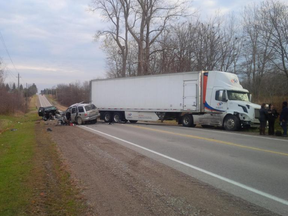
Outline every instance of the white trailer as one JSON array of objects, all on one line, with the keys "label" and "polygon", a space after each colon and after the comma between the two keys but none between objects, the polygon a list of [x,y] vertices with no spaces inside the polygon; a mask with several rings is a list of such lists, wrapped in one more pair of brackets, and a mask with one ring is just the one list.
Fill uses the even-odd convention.
[{"label": "white trailer", "polygon": [[250,102],[249,92],[240,85],[237,75],[231,73],[216,71],[198,71],[196,72],[191,72],[156,75],[122,78],[94,80],[90,81],[91,89],[91,100],[98,108],[100,112],[100,119],[110,123],[111,121],[118,122],[129,121],[134,123],[140,120],[145,121],[155,121],[160,120],[175,119],[184,126],[194,126],[197,124],[204,126],[222,126],[228,130],[236,130],[241,127],[248,126],[259,123],[258,116],[260,106]]}]

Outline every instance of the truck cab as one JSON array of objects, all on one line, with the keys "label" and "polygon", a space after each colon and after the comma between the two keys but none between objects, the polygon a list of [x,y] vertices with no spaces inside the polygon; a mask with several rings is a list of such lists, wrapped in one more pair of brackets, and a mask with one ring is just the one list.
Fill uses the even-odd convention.
[{"label": "truck cab", "polygon": [[251,102],[251,96],[248,90],[245,89],[240,85],[239,80],[236,74],[221,72],[218,71],[208,72],[203,76],[208,76],[207,81],[207,87],[206,91],[204,107],[204,112],[208,114],[203,116],[199,120],[200,124],[204,125],[223,126],[227,130],[237,130],[241,128],[259,124],[259,115],[260,105]]}]

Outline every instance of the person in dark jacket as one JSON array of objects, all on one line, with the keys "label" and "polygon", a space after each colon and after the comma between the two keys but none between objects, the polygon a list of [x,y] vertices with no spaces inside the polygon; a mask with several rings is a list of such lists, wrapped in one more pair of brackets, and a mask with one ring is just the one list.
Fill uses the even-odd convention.
[{"label": "person in dark jacket", "polygon": [[288,116],[288,112],[287,103],[288,102],[284,101],[282,106],[282,110],[280,116],[280,123],[283,130],[283,136],[287,137],[287,128]]},{"label": "person in dark jacket", "polygon": [[275,121],[278,117],[279,114],[278,113],[276,109],[275,110],[273,104],[269,104],[268,117],[269,129],[268,134],[270,135],[274,135],[274,127]]},{"label": "person in dark jacket", "polygon": [[265,109],[265,104],[264,102],[261,106],[260,113],[260,119],[259,117],[260,125],[260,135],[265,135],[265,129],[267,122],[268,112],[266,108]]},{"label": "person in dark jacket", "polygon": [[68,127],[70,124],[71,118],[71,114],[69,110],[67,111],[66,112],[66,120]]}]

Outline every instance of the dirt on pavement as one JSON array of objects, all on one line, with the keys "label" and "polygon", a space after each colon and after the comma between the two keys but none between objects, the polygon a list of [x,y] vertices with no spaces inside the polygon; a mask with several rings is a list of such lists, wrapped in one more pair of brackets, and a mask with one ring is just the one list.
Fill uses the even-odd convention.
[{"label": "dirt on pavement", "polygon": [[219,216],[252,215],[271,216],[276,214],[247,202],[239,198],[232,196],[225,192],[214,188],[191,177],[127,148],[102,137],[84,130],[76,126],[57,126],[50,123],[45,126],[52,129],[51,135],[53,140],[57,143],[62,156],[67,163],[73,178],[78,182],[84,196],[95,215],[105,216],[116,215],[166,215],[200,215]]}]

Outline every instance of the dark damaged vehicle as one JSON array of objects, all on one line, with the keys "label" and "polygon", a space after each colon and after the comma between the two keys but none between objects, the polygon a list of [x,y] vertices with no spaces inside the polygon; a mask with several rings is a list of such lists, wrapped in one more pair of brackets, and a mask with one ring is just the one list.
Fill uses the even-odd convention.
[{"label": "dark damaged vehicle", "polygon": [[38,111],[38,115],[42,117],[45,121],[49,119],[54,119],[56,114],[59,113],[59,112],[55,106],[50,106],[46,107],[39,107]]}]

